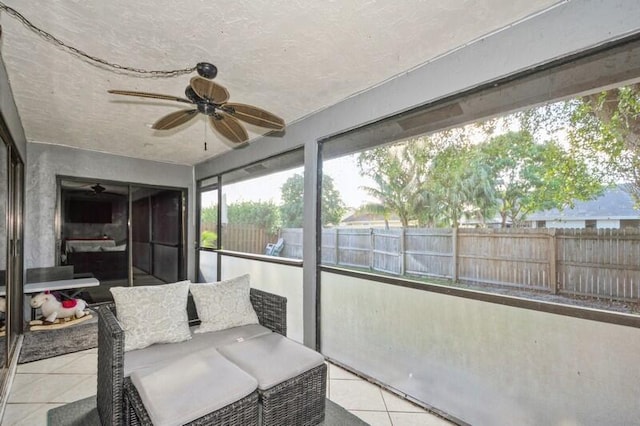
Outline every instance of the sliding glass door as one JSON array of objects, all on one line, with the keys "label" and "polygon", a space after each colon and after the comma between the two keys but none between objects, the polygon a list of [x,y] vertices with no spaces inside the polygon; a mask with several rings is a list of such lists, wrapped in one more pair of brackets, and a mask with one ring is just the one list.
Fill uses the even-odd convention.
[{"label": "sliding glass door", "polygon": [[111,287],[161,284],[186,279],[185,230],[185,220],[186,190],[109,181],[93,178],[58,176],[60,198],[59,215],[60,265],[72,265],[75,277],[93,277],[100,281],[100,286],[88,288],[83,296],[91,303],[100,303],[112,300]]},{"label": "sliding glass door", "polygon": [[22,255],[23,215],[24,169],[22,161],[11,143],[8,134],[1,125],[0,130],[0,278],[0,391],[4,388],[4,382],[7,378],[8,367],[13,357],[17,355],[16,349],[18,340],[23,328],[22,313],[23,300],[22,281],[23,259]]},{"label": "sliding glass door", "polygon": [[134,286],[168,283],[186,279],[185,254],[185,238],[184,219],[185,195],[183,191],[179,190],[131,186],[132,201],[131,208],[132,282]]}]

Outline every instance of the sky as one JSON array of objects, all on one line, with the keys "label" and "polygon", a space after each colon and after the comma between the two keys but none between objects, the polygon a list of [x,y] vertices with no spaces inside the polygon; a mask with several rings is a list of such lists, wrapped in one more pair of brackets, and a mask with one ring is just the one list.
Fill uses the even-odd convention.
[{"label": "sky", "polygon": [[[347,207],[355,208],[365,203],[376,201],[362,191],[361,186],[373,186],[371,179],[360,175],[356,163],[356,155],[352,155],[326,161],[323,165],[323,172],[333,178],[335,187],[339,190],[343,201]],[[249,180],[236,183],[225,187],[226,202],[230,204],[245,201],[255,201],[272,202],[276,204],[281,204],[280,189],[287,179],[296,173],[302,173],[304,168],[300,167]],[[212,193],[204,193],[202,200],[203,208],[217,203],[217,196]]]}]

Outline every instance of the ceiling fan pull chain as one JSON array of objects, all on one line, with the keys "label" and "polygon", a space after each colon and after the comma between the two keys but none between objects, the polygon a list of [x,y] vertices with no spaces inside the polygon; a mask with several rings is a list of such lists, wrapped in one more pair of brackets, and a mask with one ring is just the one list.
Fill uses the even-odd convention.
[{"label": "ceiling fan pull chain", "polygon": [[204,127],[204,151],[207,151],[207,124],[205,120]]}]

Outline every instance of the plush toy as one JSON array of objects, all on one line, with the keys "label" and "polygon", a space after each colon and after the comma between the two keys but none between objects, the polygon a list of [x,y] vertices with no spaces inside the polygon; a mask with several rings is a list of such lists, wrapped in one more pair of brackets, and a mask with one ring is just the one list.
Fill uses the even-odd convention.
[{"label": "plush toy", "polygon": [[5,319],[6,305],[6,301],[5,297],[0,297],[0,337],[5,335]]},{"label": "plush toy", "polygon": [[57,319],[61,319],[73,317],[80,318],[86,315],[85,309],[87,305],[85,301],[81,299],[72,299],[60,301],[56,296],[48,291],[32,296],[30,304],[32,308],[41,308],[45,322],[54,323]]}]

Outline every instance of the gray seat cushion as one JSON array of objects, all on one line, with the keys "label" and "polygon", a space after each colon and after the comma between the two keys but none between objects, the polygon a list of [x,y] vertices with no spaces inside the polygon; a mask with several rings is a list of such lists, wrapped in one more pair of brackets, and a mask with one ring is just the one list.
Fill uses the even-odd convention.
[{"label": "gray seat cushion", "polygon": [[250,324],[252,325],[241,326],[215,332],[201,333],[203,334],[192,333],[192,339],[177,343],[159,344],[155,344],[142,349],[125,352],[124,357],[124,374],[127,378],[133,371],[153,366],[157,366],[188,354],[197,352],[203,349],[211,348],[215,348],[242,340],[246,340],[272,333],[271,330],[258,324]]},{"label": "gray seat cushion", "polygon": [[258,386],[259,390],[265,390],[314,368],[324,363],[324,358],[321,354],[276,333],[266,335],[217,348],[221,354],[258,380]]},{"label": "gray seat cushion", "polygon": [[159,367],[150,367],[133,371],[130,377],[152,421],[155,426],[182,425],[226,406],[243,398],[256,390],[257,384],[255,379],[219,354],[214,348],[192,353],[166,363]]}]

